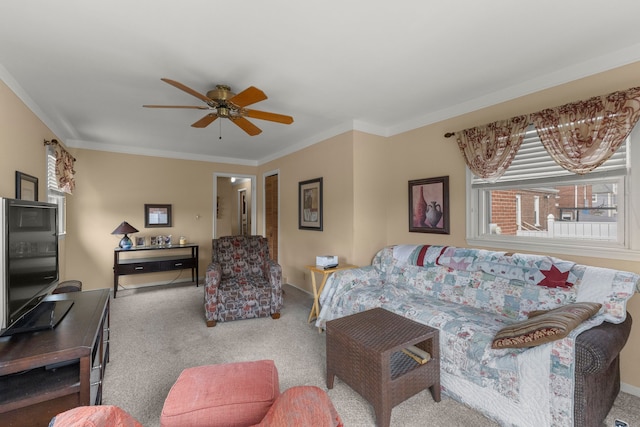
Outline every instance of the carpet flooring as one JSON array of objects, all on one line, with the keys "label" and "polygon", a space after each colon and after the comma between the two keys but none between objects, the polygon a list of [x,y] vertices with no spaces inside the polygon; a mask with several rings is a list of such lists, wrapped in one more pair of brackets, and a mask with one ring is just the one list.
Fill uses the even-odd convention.
[{"label": "carpet flooring", "polygon": [[[110,362],[107,366],[104,380],[103,403],[122,407],[147,427],[158,427],[164,400],[173,384],[183,369],[201,365],[265,359],[273,359],[279,372],[281,391],[296,385],[314,385],[326,390],[325,365],[325,336],[306,320],[312,303],[312,296],[286,284],[281,318],[277,320],[269,318],[220,323],[214,328],[206,327],[203,310],[203,287],[182,284],[123,290],[111,302]],[[499,425],[479,413],[443,395],[441,402],[435,403],[426,389],[392,409],[391,426],[461,426],[488,427]],[[333,389],[327,391],[346,426],[375,426],[375,415],[369,403],[337,377]],[[626,421],[631,426],[640,426],[640,398],[621,392],[606,420],[606,426],[613,426],[616,418]]]}]

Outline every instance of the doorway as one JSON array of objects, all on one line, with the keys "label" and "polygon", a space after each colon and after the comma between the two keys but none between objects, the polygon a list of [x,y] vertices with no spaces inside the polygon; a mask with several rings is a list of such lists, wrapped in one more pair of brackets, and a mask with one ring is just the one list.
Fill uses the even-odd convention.
[{"label": "doorway", "polygon": [[[214,173],[213,180],[213,213],[213,238],[229,235],[248,234],[256,234],[256,214],[255,210],[256,202],[256,176],[252,175],[221,173]],[[243,223],[241,219],[242,209],[244,205],[244,214],[246,219],[243,231]],[[241,203],[241,197],[243,197],[244,204]]]}]

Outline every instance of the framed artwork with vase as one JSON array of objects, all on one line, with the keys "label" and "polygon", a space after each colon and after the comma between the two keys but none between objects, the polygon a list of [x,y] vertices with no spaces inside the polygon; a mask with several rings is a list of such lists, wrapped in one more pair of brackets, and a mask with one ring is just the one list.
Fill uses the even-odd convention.
[{"label": "framed artwork with vase", "polygon": [[408,185],[409,197],[408,215],[409,217],[409,232],[416,232],[446,234],[450,234],[449,217],[449,176],[443,176],[441,177],[429,178],[409,181]]},{"label": "framed artwork with vase", "polygon": [[298,216],[299,220],[299,229],[321,231],[323,230],[323,178],[321,177],[305,181],[299,182],[299,212]]}]

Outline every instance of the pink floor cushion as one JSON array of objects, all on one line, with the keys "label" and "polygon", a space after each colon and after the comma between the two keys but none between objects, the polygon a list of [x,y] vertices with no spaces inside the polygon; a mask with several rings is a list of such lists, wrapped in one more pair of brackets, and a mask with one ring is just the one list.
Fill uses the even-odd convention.
[{"label": "pink floor cushion", "polygon": [[280,393],[279,388],[278,372],[272,359],[257,361],[210,365],[185,369],[172,387],[165,401],[160,419],[161,427],[189,426],[194,427],[233,426],[247,426],[259,423],[264,417]]},{"label": "pink floor cushion", "polygon": [[343,427],[343,423],[335,408],[326,392],[315,386],[297,386],[288,389],[282,393],[265,417],[256,427],[308,426],[319,427]]},{"label": "pink floor cushion", "polygon": [[115,426],[122,427],[143,427],[140,423],[125,411],[118,407],[109,405],[101,406],[82,406],[66,411],[55,416],[50,422],[49,427],[111,427]]}]

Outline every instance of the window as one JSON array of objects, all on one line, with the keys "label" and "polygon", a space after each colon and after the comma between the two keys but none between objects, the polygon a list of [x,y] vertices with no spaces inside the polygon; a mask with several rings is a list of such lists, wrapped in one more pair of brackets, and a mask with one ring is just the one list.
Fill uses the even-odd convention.
[{"label": "window", "polygon": [[640,259],[640,237],[637,213],[640,209],[640,200],[633,200],[631,188],[640,189],[640,180],[630,173],[632,168],[640,171],[640,161],[637,150],[631,150],[631,146],[640,144],[640,130],[635,129],[624,144],[607,162],[591,173],[584,175],[573,174],[556,164],[543,147],[534,128],[529,126],[520,149],[509,168],[502,177],[495,182],[487,182],[474,176],[467,170],[467,235],[469,244],[508,249],[627,259],[632,260]]},{"label": "window", "polygon": [[56,174],[56,159],[54,147],[49,145],[46,146],[47,164],[47,197],[49,203],[53,203],[58,205],[58,232],[59,236],[64,236],[66,233],[66,196],[64,192],[59,189]]}]

